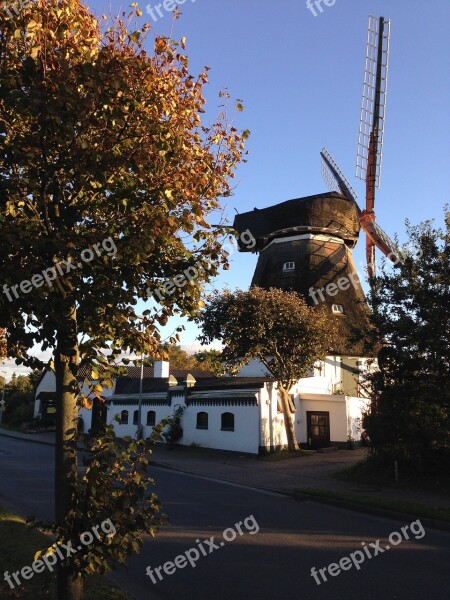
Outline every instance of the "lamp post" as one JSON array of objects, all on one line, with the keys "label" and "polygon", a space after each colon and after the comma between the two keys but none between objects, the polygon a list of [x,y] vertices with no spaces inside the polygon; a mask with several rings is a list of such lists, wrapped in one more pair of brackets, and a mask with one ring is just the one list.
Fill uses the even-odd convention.
[{"label": "lamp post", "polygon": [[6,372],[5,370],[0,372],[5,374],[3,381],[3,385],[2,396],[0,403],[0,425],[2,422],[3,412],[5,403],[4,396],[5,396],[6,378],[7,370]]},{"label": "lamp post", "polygon": [[[144,367],[144,354],[141,350],[141,361],[140,378],[139,387],[138,408],[138,412],[137,435],[138,440],[142,439],[142,401],[143,389]],[[136,315],[140,320],[144,319],[144,315]]]},{"label": "lamp post", "polygon": [[144,366],[144,354],[145,353],[141,352],[141,362],[140,379],[139,388],[138,411],[138,416],[137,437],[138,440],[142,439],[142,398],[143,388]]}]

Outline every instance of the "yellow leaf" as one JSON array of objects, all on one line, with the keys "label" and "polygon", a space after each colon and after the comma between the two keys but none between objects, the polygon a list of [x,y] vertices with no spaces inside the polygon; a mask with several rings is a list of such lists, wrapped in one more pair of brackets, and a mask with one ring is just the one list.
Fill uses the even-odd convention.
[{"label": "yellow leaf", "polygon": [[33,560],[35,561],[41,557],[44,552],[45,551],[40,550],[35,553],[34,558]]}]

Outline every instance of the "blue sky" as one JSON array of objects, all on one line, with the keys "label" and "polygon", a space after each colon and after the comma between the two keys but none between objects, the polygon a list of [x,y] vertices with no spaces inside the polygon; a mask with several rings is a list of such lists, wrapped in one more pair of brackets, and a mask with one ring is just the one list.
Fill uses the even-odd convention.
[{"label": "blue sky", "polygon": [[[354,177],[368,14],[391,18],[391,48],[382,180],[375,207],[378,222],[389,235],[397,234],[404,241],[404,222],[407,217],[413,223],[434,218],[440,225],[443,221],[443,205],[449,201],[448,182],[450,123],[448,112],[450,105],[450,44],[449,40],[450,4],[449,0],[436,0],[425,4],[416,0],[339,0],[315,17],[306,7],[306,0],[187,0],[181,8],[182,16],[174,25],[174,38],[186,37],[191,72],[198,73],[205,64],[210,67],[210,83],[206,90],[208,108],[205,118],[212,120],[217,112],[219,91],[226,87],[233,97],[243,99],[245,111],[238,114],[237,127],[251,130],[248,161],[237,172],[235,195],[226,201],[231,222],[236,209],[241,212],[299,197],[320,193],[327,190],[320,173],[320,149],[326,145],[363,201],[365,185]],[[236,253],[231,257],[231,268],[215,281],[215,288],[249,286],[257,259],[256,255]],[[146,4],[155,7],[160,0],[138,3],[144,14],[139,20],[151,22],[157,33],[169,35],[172,27],[172,13],[166,12],[155,23],[146,12]],[[129,4],[115,0],[89,0],[88,4],[95,13],[113,14]],[[190,347],[196,343],[197,329],[189,323],[182,337],[182,345]],[[364,239],[363,235],[354,253],[356,265],[364,266]]]},{"label": "blue sky", "polygon": [[[236,209],[240,212],[324,191],[326,187],[321,178],[319,152],[324,145],[328,148],[356,190],[360,200],[364,200],[364,184],[354,177],[368,14],[391,18],[391,43],[387,109],[382,178],[375,208],[379,224],[392,236],[396,233],[404,240],[404,222],[407,217],[414,223],[433,218],[442,224],[444,204],[450,200],[447,191],[450,90],[448,75],[450,71],[450,1],[440,0],[425,4],[412,0],[338,0],[315,17],[306,7],[306,0],[195,0],[188,0],[181,8],[182,18],[175,23],[174,37],[186,36],[191,69],[196,72],[205,64],[211,67],[207,97],[210,116],[215,114],[219,89],[226,86],[233,97],[243,98],[245,110],[238,116],[238,126],[251,130],[248,162],[240,167],[236,180],[238,184],[234,197],[227,202],[231,220]],[[234,253],[230,269],[215,282],[215,286],[248,287],[257,259],[256,255]],[[171,15],[166,13],[153,24],[158,33],[168,34],[172,28]],[[364,235],[355,251],[355,263],[364,269]],[[195,344],[195,329],[190,324],[182,337],[182,344]]]}]

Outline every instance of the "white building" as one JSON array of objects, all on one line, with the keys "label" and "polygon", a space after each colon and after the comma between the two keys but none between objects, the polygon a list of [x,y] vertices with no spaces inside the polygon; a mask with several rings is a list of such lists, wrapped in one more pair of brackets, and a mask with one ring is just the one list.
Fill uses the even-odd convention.
[{"label": "white building", "polygon": [[[144,436],[148,436],[157,422],[173,413],[181,405],[184,409],[182,421],[183,435],[180,444],[255,454],[268,452],[286,445],[286,438],[283,415],[279,405],[276,383],[259,362],[254,361],[242,369],[238,377],[213,378],[209,373],[170,370],[168,362],[155,362],[155,370],[145,368],[142,389],[142,423]],[[300,380],[291,390],[291,413],[298,443],[307,448],[318,448],[332,446],[346,446],[349,439],[359,442],[363,415],[367,408],[367,401],[360,392],[360,371],[365,368],[366,359],[348,357],[330,356],[307,377]],[[100,422],[113,423],[117,434],[135,436],[137,432],[139,393],[139,367],[130,367],[127,376],[115,379],[113,389],[104,391],[105,403],[96,402],[92,411],[82,408],[80,412],[81,426],[85,432]],[[56,388],[54,374],[47,370],[36,385],[35,417],[54,418]],[[116,415],[121,415],[120,424],[113,420]],[[86,374],[80,371],[80,380]]]}]

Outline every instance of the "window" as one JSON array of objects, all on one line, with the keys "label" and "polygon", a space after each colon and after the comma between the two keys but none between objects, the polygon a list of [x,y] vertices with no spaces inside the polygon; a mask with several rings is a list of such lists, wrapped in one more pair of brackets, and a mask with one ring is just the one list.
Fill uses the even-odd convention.
[{"label": "window", "polygon": [[139,411],[137,410],[135,410],[133,414],[133,425],[138,425],[138,421]]},{"label": "window", "polygon": [[208,429],[208,413],[204,412],[201,412],[197,413],[197,423],[196,428],[199,429]]},{"label": "window", "polygon": [[285,262],[283,265],[283,272],[292,271],[296,270],[295,269],[295,262]]},{"label": "window", "polygon": [[226,431],[234,431],[234,414],[229,412],[225,412],[227,413],[222,413],[221,418],[221,430]]},{"label": "window", "polygon": [[311,414],[310,421],[311,425],[310,428],[312,436],[325,437],[327,430],[327,418],[325,415],[321,415],[317,413],[318,414]]},{"label": "window", "polygon": [[128,424],[128,418],[129,414],[127,410],[123,410],[120,415],[120,424]]},{"label": "window", "polygon": [[344,309],[343,305],[333,304],[332,307],[332,313],[335,314],[344,314]]},{"label": "window", "polygon": [[151,426],[154,427],[156,422],[156,415],[155,411],[148,411],[147,414],[147,420],[146,422],[147,426]]}]

